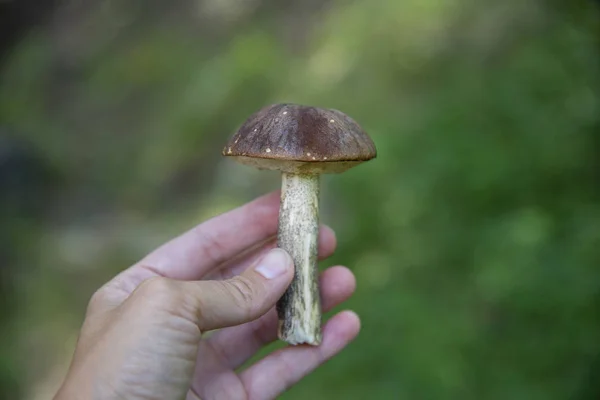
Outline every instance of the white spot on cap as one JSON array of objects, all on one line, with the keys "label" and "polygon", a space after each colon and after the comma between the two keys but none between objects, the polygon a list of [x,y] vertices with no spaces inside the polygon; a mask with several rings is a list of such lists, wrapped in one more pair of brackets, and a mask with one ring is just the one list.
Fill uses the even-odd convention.
[{"label": "white spot on cap", "polygon": [[236,139],[234,143],[235,144],[239,141],[239,137],[237,138]]},{"label": "white spot on cap", "polygon": [[315,160],[316,160],[316,157],[313,156],[312,159]]},{"label": "white spot on cap", "polygon": [[229,147],[227,153],[230,154],[232,153],[231,147]]},{"label": "white spot on cap", "polygon": [[259,129],[255,128],[254,131],[255,132]]},{"label": "white spot on cap", "polygon": [[284,110],[283,115],[285,115],[289,112],[285,111]]},{"label": "white spot on cap", "polygon": [[310,157],[311,155],[311,153],[306,153],[306,155]]},{"label": "white spot on cap", "polygon": [[270,148],[266,148],[265,152],[266,150],[266,153],[270,153],[271,151],[271,149]]},{"label": "white spot on cap", "polygon": [[324,157],[324,160],[327,160],[328,158],[329,157]]},{"label": "white spot on cap", "polygon": [[332,119],[328,122],[333,123],[336,121],[333,119]]}]

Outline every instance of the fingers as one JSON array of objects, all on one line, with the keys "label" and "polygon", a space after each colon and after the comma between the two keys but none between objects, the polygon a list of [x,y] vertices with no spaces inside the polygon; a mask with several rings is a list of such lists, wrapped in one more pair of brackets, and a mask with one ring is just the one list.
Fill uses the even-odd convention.
[{"label": "fingers", "polygon": [[[109,310],[117,306],[129,296],[143,281],[156,277],[163,277],[178,280],[196,280],[203,279],[218,280],[227,279],[239,274],[276,246],[276,238],[279,204],[278,191],[257,199],[239,208],[209,220],[160,247],[133,266],[122,272],[99,290],[100,297],[105,300],[99,309]],[[320,230],[319,243],[319,259],[328,257],[334,252],[336,245],[335,233],[328,227],[322,226]]]},{"label": "fingers", "polygon": [[203,223],[160,247],[137,264],[150,266],[157,275],[179,280],[200,280],[206,272],[251,246],[276,234],[277,230],[279,203],[279,193],[275,192],[259,198],[243,206],[213,218]]},{"label": "fingers", "polygon": [[[274,341],[277,337],[277,328],[278,318],[274,308],[258,319],[252,322],[218,331],[200,342],[196,369],[192,386],[199,394],[201,398],[211,398],[221,391],[223,387],[228,387],[236,394],[244,391],[239,382],[237,376],[233,371],[244,363],[266,344]],[[320,276],[320,286],[323,310],[327,311],[349,298],[354,291],[356,284],[354,276],[350,270],[340,265],[326,270]]]},{"label": "fingers", "polygon": [[244,386],[248,398],[273,399],[292,386],[309,373],[325,362],[340,351],[356,337],[360,329],[360,321],[357,315],[350,311],[345,311],[338,314],[328,321],[323,330],[323,340],[321,345],[317,347],[307,346],[290,346],[272,353],[240,374],[240,378]]},{"label": "fingers", "polygon": [[[274,308],[259,319],[243,326],[238,326],[217,332],[201,344],[201,348],[209,346],[218,352],[228,368],[234,369],[239,367],[265,345],[277,339],[277,316]],[[327,312],[347,299],[353,294],[356,287],[356,281],[354,276],[348,268],[341,266],[337,266],[325,270],[320,277],[320,286],[323,310]]]},{"label": "fingers", "polygon": [[[241,253],[234,258],[222,264],[217,268],[208,273],[204,278],[208,280],[216,280],[227,279],[240,274],[257,260],[262,257],[277,245],[275,236]],[[331,256],[334,252],[337,245],[337,240],[334,232],[329,226],[321,225],[319,233],[318,257],[320,261]]]},{"label": "fingers", "polygon": [[276,234],[279,208],[279,194],[275,192],[257,199],[241,207],[216,217],[196,227],[158,248],[139,262],[122,272],[100,289],[103,298],[110,297],[110,301],[106,302],[106,308],[114,308],[126,298],[145,280],[156,277],[163,277],[179,280],[198,280],[204,277],[211,269],[248,248],[265,241]]},{"label": "fingers", "polygon": [[187,305],[196,315],[196,322],[202,331],[242,324],[257,319],[271,309],[287,288],[293,277],[294,271],[292,258],[282,249],[274,249],[263,258],[254,266],[246,270],[243,274],[225,281],[178,282],[181,291],[188,300]]}]

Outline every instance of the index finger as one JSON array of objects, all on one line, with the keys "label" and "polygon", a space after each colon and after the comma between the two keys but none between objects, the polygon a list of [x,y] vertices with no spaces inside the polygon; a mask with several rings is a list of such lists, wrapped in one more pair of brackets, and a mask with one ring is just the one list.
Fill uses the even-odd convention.
[{"label": "index finger", "polygon": [[199,280],[208,272],[230,258],[250,247],[276,234],[277,230],[279,206],[279,192],[273,192],[235,209],[215,217],[193,228],[156,249],[131,268],[143,268],[148,269],[160,276],[181,280]]}]

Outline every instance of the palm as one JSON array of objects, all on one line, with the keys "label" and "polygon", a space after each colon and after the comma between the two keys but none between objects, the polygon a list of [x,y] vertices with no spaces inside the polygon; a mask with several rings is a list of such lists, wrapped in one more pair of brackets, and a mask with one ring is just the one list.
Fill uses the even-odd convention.
[{"label": "palm", "polygon": [[[252,322],[211,332],[199,344],[196,366],[191,382],[188,399],[241,399],[248,398],[269,399],[275,397],[343,348],[357,334],[359,327],[358,319],[351,313],[343,312],[332,318],[324,327],[323,343],[317,347],[304,346],[288,347],[278,350],[241,372],[235,371],[265,345],[276,339],[277,315],[272,308],[267,314]],[[274,193],[233,211],[208,221],[161,247],[117,277],[114,284],[125,299],[142,281],[154,276],[160,276],[180,280],[222,280],[241,273],[259,257],[275,245],[274,237],[277,227],[278,198]],[[328,310],[348,298],[354,290],[354,277],[347,268],[339,266],[327,269],[322,275],[320,284],[324,310]],[[332,254],[335,248],[335,237],[330,230],[322,228],[319,249],[319,258],[324,258]]]}]

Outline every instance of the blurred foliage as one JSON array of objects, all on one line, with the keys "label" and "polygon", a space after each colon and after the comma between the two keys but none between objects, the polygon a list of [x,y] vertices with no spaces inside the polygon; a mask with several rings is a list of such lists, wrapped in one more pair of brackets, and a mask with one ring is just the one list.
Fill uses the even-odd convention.
[{"label": "blurred foliage", "polygon": [[221,159],[219,151],[229,135],[250,114],[268,103],[289,101],[341,109],[356,119],[374,137],[380,157],[343,175],[324,178],[322,219],[338,231],[339,248],[331,263],[347,264],[357,274],[358,291],[348,305],[362,315],[363,333],[348,350],[286,394],[285,398],[408,399],[597,399],[600,389],[595,379],[600,362],[600,187],[599,8],[594,2],[392,0],[307,2],[184,0],[166,2],[98,1],[92,6],[67,1],[44,27],[30,31],[5,60],[0,78],[1,237],[7,248],[3,253],[1,318],[6,326],[0,337],[0,383],[13,399],[18,387],[27,398],[47,398],[62,377],[87,300],[95,288],[163,241],[196,223],[277,187],[277,174],[252,170]]}]

